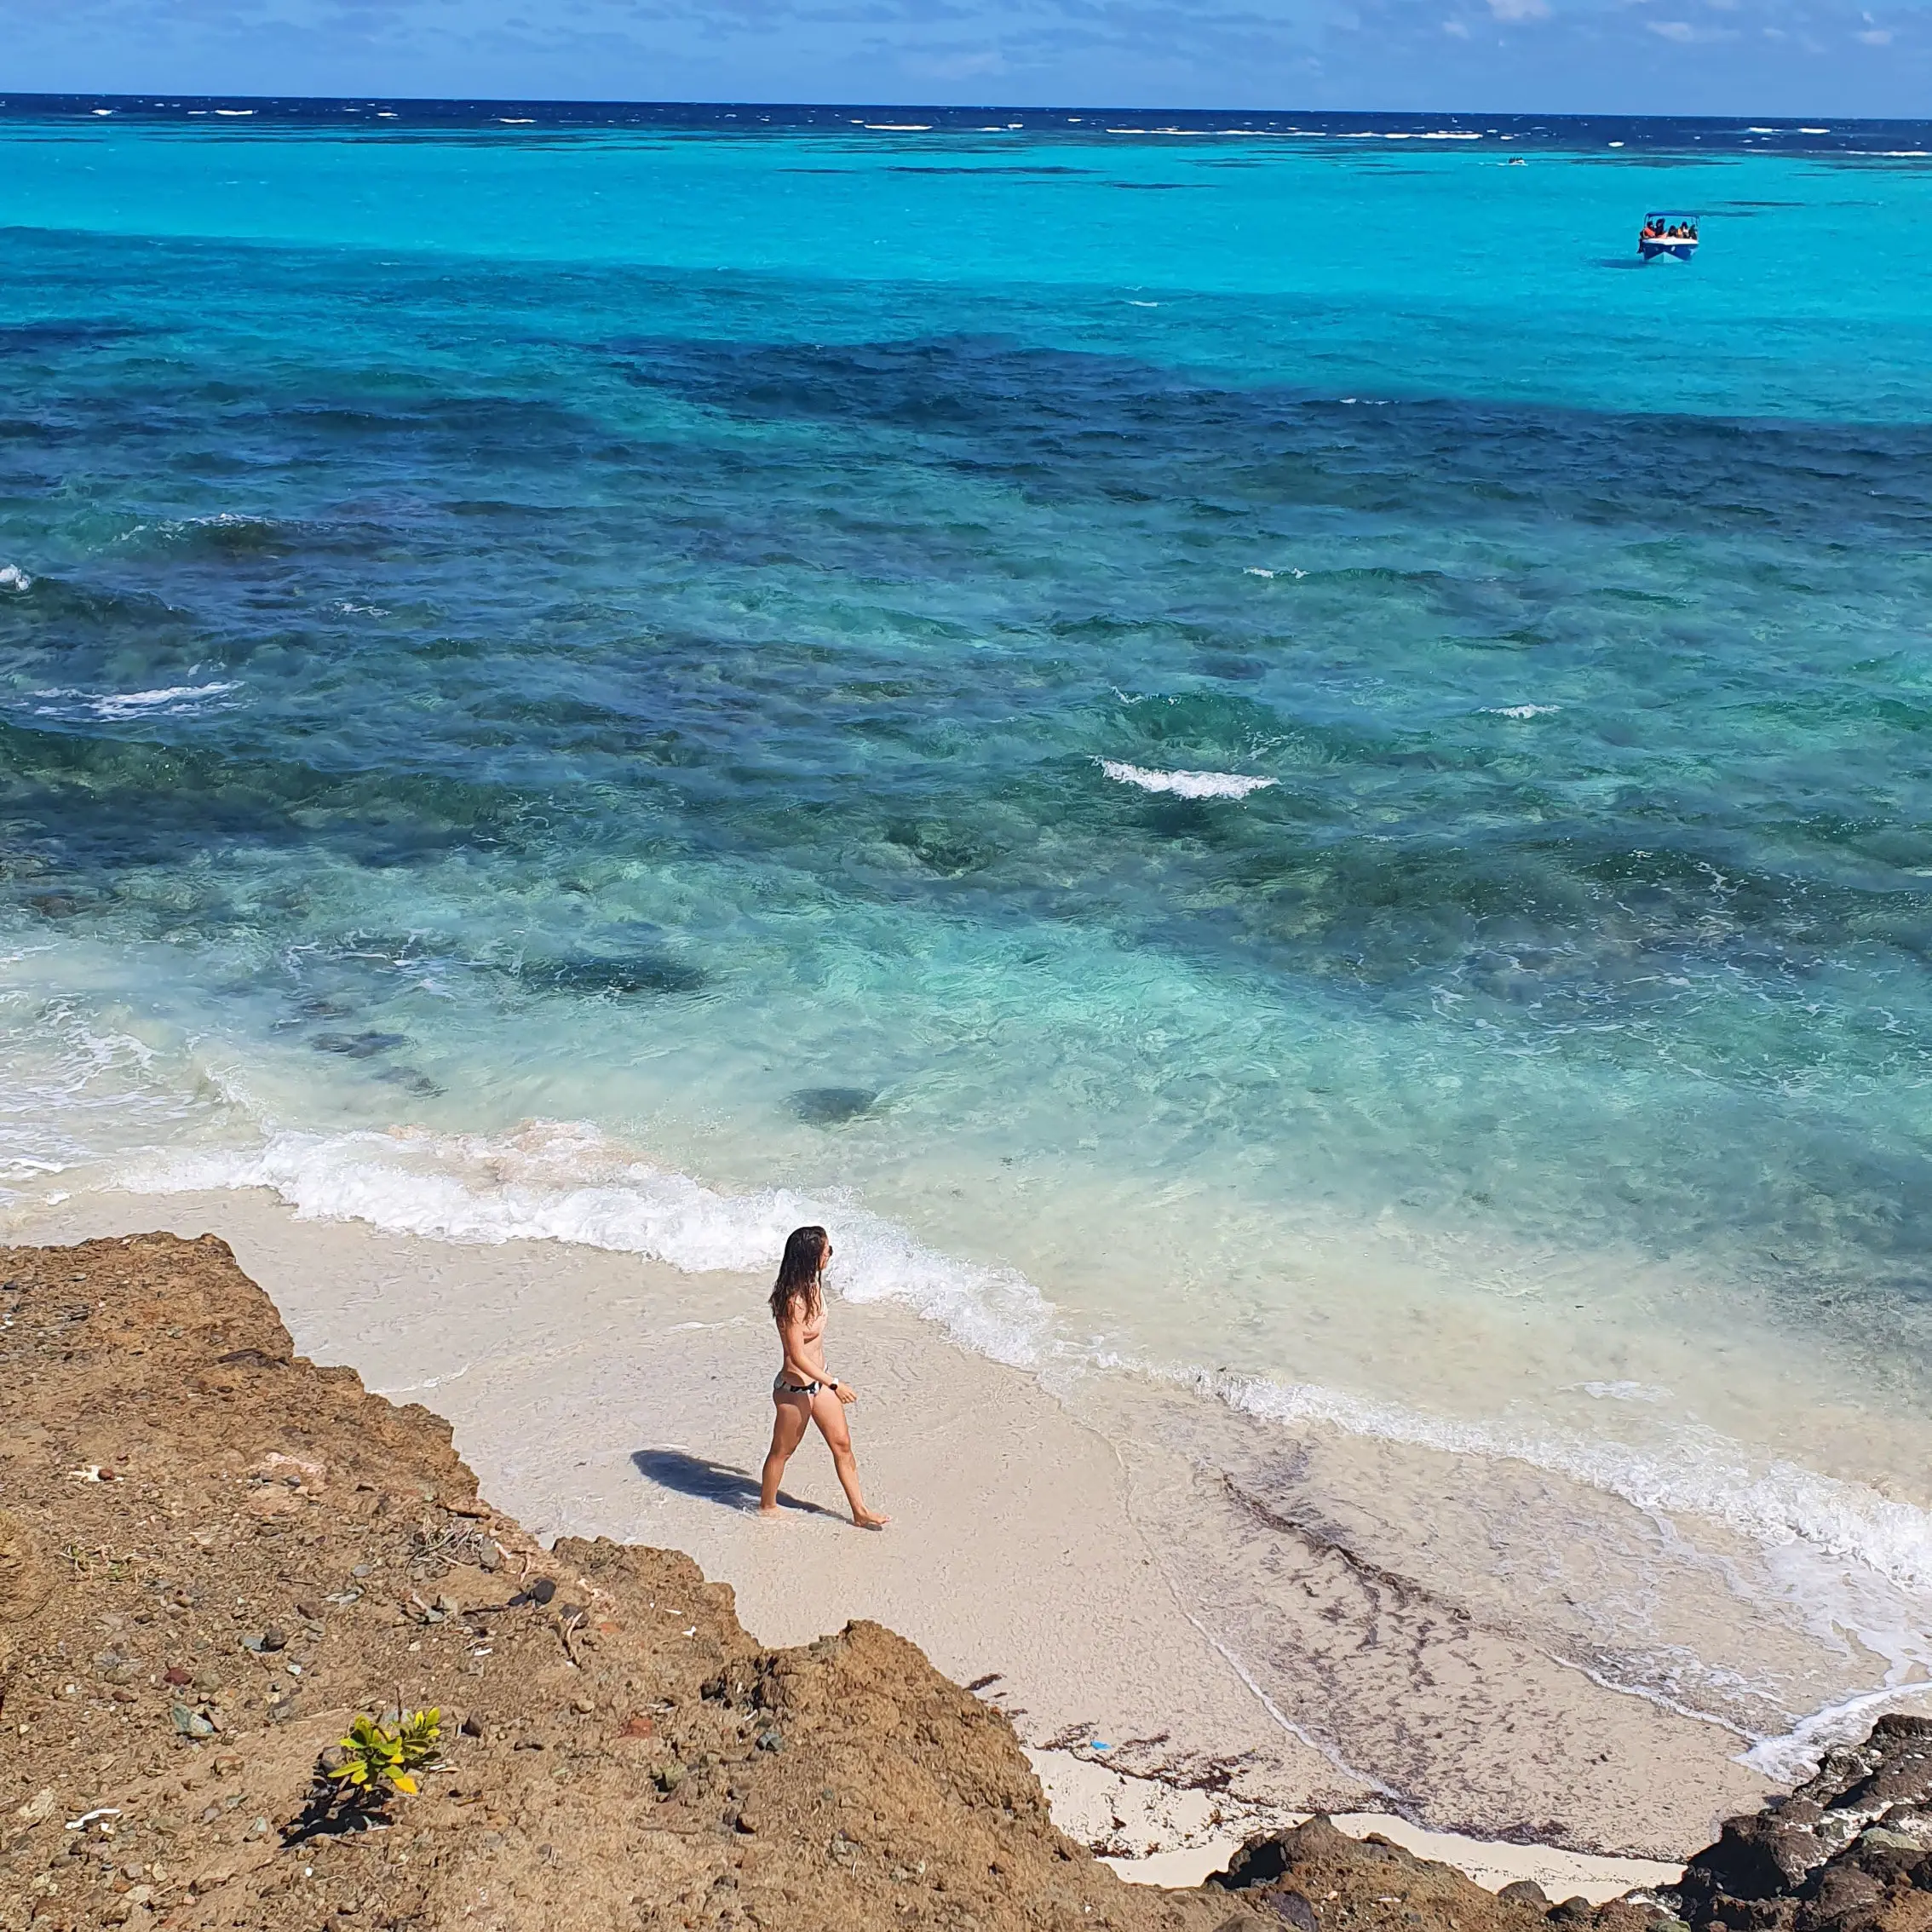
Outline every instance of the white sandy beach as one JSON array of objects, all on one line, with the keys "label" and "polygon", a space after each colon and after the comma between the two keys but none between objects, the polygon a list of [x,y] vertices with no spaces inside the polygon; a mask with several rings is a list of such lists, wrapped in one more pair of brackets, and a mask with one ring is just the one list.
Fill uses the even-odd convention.
[{"label": "white sandy beach", "polygon": [[1155,1882],[1189,1882],[1224,1860],[1244,1831],[1324,1808],[1390,1832],[1460,1829],[1461,1837],[1415,1840],[1494,1883],[1531,1875],[1557,1895],[1602,1895],[1659,1877],[1724,1814],[1757,1802],[1766,1781],[1736,1762],[1737,1738],[1647,1700],[1611,1692],[1521,1640],[1447,1612],[1389,1603],[1393,1578],[1361,1599],[1362,1573],[1331,1552],[1270,1582],[1274,1638],[1311,1659],[1313,1694],[1364,1698],[1365,1736],[1397,1722],[1406,1737],[1405,1823],[1389,1818],[1389,1788],[1314,1743],[1200,1608],[1165,1528],[1194,1497],[1209,1505],[1222,1487],[1119,1412],[1131,1389],[1099,1389],[1067,1401],[1026,1375],[968,1354],[894,1306],[835,1306],[830,1360],[862,1392],[854,1423],[870,1499],[894,1517],[889,1532],[865,1537],[845,1523],[829,1460],[814,1437],[793,1463],[785,1517],[768,1523],[753,1507],[774,1358],[760,1279],[687,1274],[604,1251],[543,1242],[464,1246],[296,1216],[266,1193],[164,1198],[99,1194],[75,1199],[15,1230],[15,1239],[63,1240],[156,1227],[220,1233],[279,1305],[304,1354],[354,1367],[371,1389],[444,1414],[488,1495],[541,1536],[600,1535],[681,1548],[736,1590],[740,1616],[761,1641],[793,1644],[856,1617],[875,1618],[916,1640],[940,1668],[1007,1710],[1041,1766],[1067,1826]]}]

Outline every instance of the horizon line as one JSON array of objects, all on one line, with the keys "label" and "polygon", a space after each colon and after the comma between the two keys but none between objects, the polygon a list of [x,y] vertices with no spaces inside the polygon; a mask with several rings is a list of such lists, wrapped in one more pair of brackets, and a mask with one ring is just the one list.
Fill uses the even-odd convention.
[{"label": "horizon line", "polygon": [[[912,112],[934,115],[1026,114],[1072,117],[1135,114],[1177,118],[1446,120],[1479,118],[1501,122],[1599,122],[1755,129],[1750,114],[1672,114],[1604,109],[1584,111],[1429,107],[1203,107],[1111,103],[1015,104],[997,102],[935,103],[907,100],[771,101],[727,99],[653,99],[550,94],[437,95],[376,92],[332,94],[163,89],[152,90],[0,90],[0,110],[27,106],[88,102],[152,108],[205,103],[244,103],[256,106],[362,106],[396,108],[449,106],[821,112]],[[1932,126],[1932,117],[1834,115],[1820,109],[1815,118],[1836,123],[1832,128],[1814,129],[1795,125],[1765,131],[1793,134],[1834,133],[1848,128]],[[1768,115],[1768,119],[1795,123],[1803,117],[1788,112]]]}]

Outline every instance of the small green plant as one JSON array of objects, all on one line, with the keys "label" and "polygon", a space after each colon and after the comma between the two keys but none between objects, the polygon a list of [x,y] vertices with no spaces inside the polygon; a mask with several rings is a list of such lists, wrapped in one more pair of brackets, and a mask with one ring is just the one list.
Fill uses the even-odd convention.
[{"label": "small green plant", "polygon": [[435,1708],[400,1715],[394,1726],[359,1714],[339,1745],[345,1760],[325,1774],[352,1800],[379,1803],[392,1791],[413,1796],[419,1789],[413,1774],[437,1760],[440,1747],[440,1711]]}]

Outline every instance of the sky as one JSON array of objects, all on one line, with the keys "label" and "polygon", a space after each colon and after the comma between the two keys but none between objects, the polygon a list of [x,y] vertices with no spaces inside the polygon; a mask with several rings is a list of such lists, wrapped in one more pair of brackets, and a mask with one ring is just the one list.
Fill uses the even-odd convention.
[{"label": "sky", "polygon": [[0,0],[0,88],[9,91],[350,95],[451,98],[829,102],[1831,116],[1932,117],[1932,0]]}]

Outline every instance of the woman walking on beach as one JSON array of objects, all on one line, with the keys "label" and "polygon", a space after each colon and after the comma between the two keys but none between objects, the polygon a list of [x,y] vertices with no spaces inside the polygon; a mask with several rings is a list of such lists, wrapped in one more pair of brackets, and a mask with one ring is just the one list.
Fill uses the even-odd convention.
[{"label": "woman walking on beach", "polygon": [[803,1439],[809,1422],[815,1422],[828,1445],[857,1527],[882,1529],[890,1519],[867,1509],[863,1498],[844,1409],[858,1399],[850,1385],[831,1378],[824,1364],[823,1341],[826,1317],[821,1277],[833,1251],[825,1228],[811,1225],[795,1229],[788,1238],[769,1303],[781,1340],[783,1360],[772,1389],[776,1412],[771,1446],[763,1465],[761,1510],[767,1516],[777,1515],[779,1486],[787,1463]]}]

